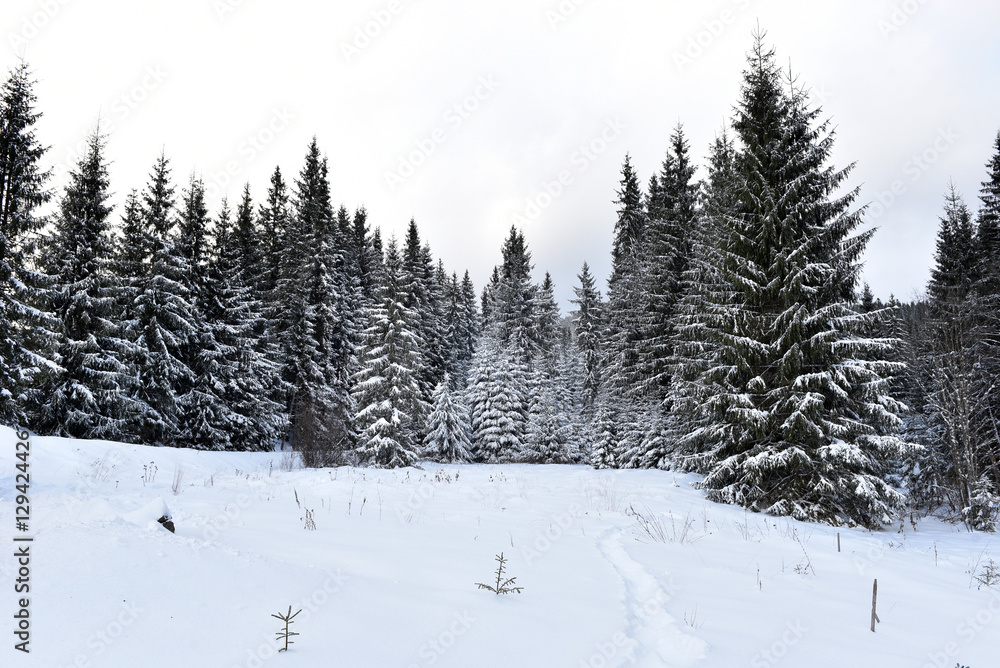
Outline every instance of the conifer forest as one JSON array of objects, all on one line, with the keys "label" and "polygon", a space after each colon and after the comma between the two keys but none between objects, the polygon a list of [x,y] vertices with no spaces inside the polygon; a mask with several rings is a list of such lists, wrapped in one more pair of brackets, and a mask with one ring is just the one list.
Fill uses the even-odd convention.
[{"label": "conifer forest", "polygon": [[[682,119],[673,129],[658,172],[639,175],[622,146],[620,180],[605,184],[616,205],[609,277],[598,276],[581,256],[571,309],[560,310],[552,277],[532,260],[531,229],[511,227],[486,285],[474,285],[466,266],[445,266],[414,219],[403,236],[385,235],[364,208],[346,209],[319,138],[304,146],[301,164],[276,166],[268,183],[247,183],[240,195],[209,211],[204,180],[171,160],[168,146],[128,183],[110,183],[106,130],[97,122],[65,188],[52,187],[46,140],[37,126],[47,104],[36,96],[36,72],[26,59],[4,74],[0,96],[0,423],[48,436],[220,451],[296,450],[307,467],[405,468],[424,463],[584,464],[599,469],[646,469],[696,474],[708,500],[797,520],[878,530],[911,515],[935,514],[974,531],[994,531],[1000,512],[1000,138],[982,148],[982,190],[962,196],[954,186],[940,193],[934,265],[923,297],[878,299],[861,277],[866,247],[878,230],[868,225],[851,164],[833,164],[836,125],[760,30],[749,47],[725,126],[708,147],[690,145]],[[127,193],[123,206],[110,206],[111,192]]]}]

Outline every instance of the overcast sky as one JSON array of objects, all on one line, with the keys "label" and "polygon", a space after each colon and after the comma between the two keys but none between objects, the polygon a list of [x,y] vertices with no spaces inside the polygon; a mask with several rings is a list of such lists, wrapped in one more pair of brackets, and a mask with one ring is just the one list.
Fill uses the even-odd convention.
[{"label": "overcast sky", "polygon": [[313,134],[329,158],[334,204],[368,208],[370,222],[400,236],[411,217],[450,271],[470,271],[478,290],[500,259],[499,248],[513,221],[522,221],[539,277],[551,271],[564,309],[585,259],[603,281],[609,272],[615,191],[622,161],[628,151],[644,185],[663,159],[672,127],[682,122],[700,164],[712,139],[730,118],[753,29],[759,21],[783,64],[789,63],[839,129],[834,164],[858,163],[849,183],[861,187],[861,201],[874,203],[867,220],[880,228],[867,253],[865,276],[878,296],[912,297],[927,281],[943,194],[952,178],[974,211],[1000,121],[1000,3],[990,0],[850,0],[820,3],[786,0],[508,0],[488,3],[465,0],[379,0],[318,2],[301,0],[2,0],[0,70],[9,71],[22,53],[37,77],[41,135],[59,186],[99,116],[110,135],[108,149],[117,212],[129,189],[143,187],[155,157],[165,148],[179,187],[196,171],[207,182],[213,211],[225,193],[234,201],[247,180],[257,201],[264,199],[270,173],[279,164],[288,178],[297,174]]}]

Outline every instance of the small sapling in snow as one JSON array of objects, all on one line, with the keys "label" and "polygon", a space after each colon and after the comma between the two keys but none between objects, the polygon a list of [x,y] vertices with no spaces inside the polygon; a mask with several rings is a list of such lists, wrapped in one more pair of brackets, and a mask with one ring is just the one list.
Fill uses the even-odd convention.
[{"label": "small sapling in snow", "polygon": [[290,644],[294,644],[290,637],[300,635],[299,633],[290,631],[290,625],[295,617],[302,611],[301,609],[293,614],[291,606],[289,606],[288,612],[284,614],[272,614],[271,616],[276,618],[284,622],[284,629],[276,633],[278,641],[284,640],[285,644],[283,648],[278,650],[279,652],[288,650]]},{"label": "small sapling in snow", "polygon": [[501,552],[496,558],[499,564],[496,574],[496,583],[492,585],[480,583],[475,583],[479,588],[487,590],[497,594],[521,593],[524,587],[514,586],[516,581],[516,577],[504,578],[506,560]]},{"label": "small sapling in snow", "polygon": [[981,590],[982,586],[992,587],[1000,583],[1000,564],[998,564],[991,558],[984,564],[980,570],[973,575],[974,580],[980,584],[977,588]]}]

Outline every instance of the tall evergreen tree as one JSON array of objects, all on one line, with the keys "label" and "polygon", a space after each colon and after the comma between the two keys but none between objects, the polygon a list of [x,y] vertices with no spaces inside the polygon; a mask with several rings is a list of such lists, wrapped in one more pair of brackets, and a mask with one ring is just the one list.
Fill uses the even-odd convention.
[{"label": "tall evergreen tree", "polygon": [[[230,449],[260,451],[271,449],[285,427],[284,406],[270,398],[273,380],[278,372],[273,360],[261,352],[259,302],[245,281],[242,266],[245,241],[239,238],[239,222],[233,227],[228,206],[224,201],[212,233],[212,252],[208,263],[206,288],[203,294],[203,313],[212,330],[214,347],[218,354],[214,362],[212,390],[218,401],[218,415]],[[226,442],[216,441],[212,449],[219,449]],[[239,208],[247,209],[245,198]]]},{"label": "tall evergreen tree", "polygon": [[744,74],[742,95],[733,124],[742,145],[736,156],[733,201],[713,223],[720,231],[715,270],[730,292],[708,296],[702,333],[714,347],[711,364],[699,380],[706,388],[706,424],[699,432],[704,452],[698,463],[707,474],[702,484],[710,499],[807,520],[877,527],[889,521],[904,499],[884,480],[888,458],[902,454],[906,448],[896,435],[900,405],[889,396],[890,378],[898,367],[883,357],[891,342],[863,338],[855,333],[871,318],[852,309],[859,259],[872,232],[852,235],[862,221],[861,213],[850,209],[858,191],[830,199],[850,173],[827,166],[834,140],[828,122],[818,122],[819,109],[808,108],[805,94],[792,83],[785,85],[773,55],[758,34]]},{"label": "tall evergreen tree", "polygon": [[406,306],[406,279],[396,243],[393,238],[387,247],[378,300],[368,313],[369,326],[363,334],[360,356],[361,368],[355,376],[354,400],[358,408],[356,419],[360,435],[357,453],[361,462],[383,468],[410,466],[415,462],[423,426],[422,421],[429,410],[422,398],[417,373],[421,366],[421,341],[417,332],[418,323],[417,314]]},{"label": "tall evergreen tree", "polygon": [[[983,182],[980,194],[981,205],[977,220],[977,244],[982,259],[979,271],[981,283],[978,288],[982,295],[992,300],[1000,300],[1000,134],[999,132],[993,146],[994,152],[987,164],[987,180]],[[994,301],[989,306],[994,306],[998,302]]]},{"label": "tall evergreen tree", "polygon": [[287,231],[285,267],[278,286],[279,302],[289,325],[283,332],[285,367],[283,375],[292,388],[290,404],[291,426],[295,447],[302,451],[307,465],[322,466],[340,462],[343,452],[354,448],[355,436],[353,421],[355,412],[350,394],[351,377],[356,369],[354,350],[354,294],[346,268],[339,231],[330,200],[327,164],[314,137],[308,149],[305,164],[296,183],[294,222]]},{"label": "tall evergreen tree", "polygon": [[[209,217],[205,200],[205,188],[202,180],[192,174],[188,187],[183,191],[176,247],[183,265],[183,281],[191,300],[191,331],[182,347],[184,364],[191,370],[191,380],[178,388],[178,445],[204,450],[229,450],[231,427],[239,420],[225,400],[226,386],[236,375],[235,363],[216,339],[216,333],[222,331],[207,313],[207,302],[221,289],[213,283],[218,276],[209,271],[209,242],[208,231]],[[227,206],[223,223],[228,236],[231,223]]]},{"label": "tall evergreen tree", "polygon": [[355,211],[352,224],[352,244],[357,254],[357,265],[362,304],[368,306],[376,296],[383,253],[380,240],[376,247],[374,236],[367,222],[367,210],[363,207]]},{"label": "tall evergreen tree", "polygon": [[37,210],[49,201],[51,195],[45,186],[50,174],[41,167],[41,160],[46,151],[37,138],[35,126],[42,114],[35,110],[34,82],[26,63],[21,62],[9,75],[0,88],[0,424],[24,424],[27,418],[26,409],[39,403],[38,389],[47,381],[46,377],[57,370],[56,333],[57,321],[43,309],[47,297],[42,278],[32,267],[32,245],[35,233],[46,223]]},{"label": "tall evergreen tree", "polygon": [[[983,182],[980,194],[981,205],[977,220],[977,244],[980,253],[981,265],[978,271],[977,296],[982,306],[983,316],[982,330],[983,334],[984,372],[994,378],[1000,377],[1000,132],[993,145],[994,152],[987,164],[987,180]],[[991,386],[987,400],[987,420],[995,426],[1000,424],[1000,386],[995,383]],[[994,428],[987,440],[993,462],[1000,462],[1000,428]],[[996,487],[1000,493],[1000,465],[994,464],[992,472]]]},{"label": "tall evergreen tree", "polygon": [[675,456],[682,457],[698,451],[703,430],[708,426],[710,416],[701,408],[709,395],[709,385],[701,382],[713,364],[718,346],[709,334],[711,325],[725,314],[727,305],[736,299],[735,291],[720,271],[724,264],[720,253],[723,247],[721,222],[736,205],[736,153],[734,143],[724,131],[711,143],[708,164],[708,176],[704,185],[703,204],[692,235],[692,254],[689,266],[683,277],[683,296],[676,309],[673,326],[675,334],[673,365],[667,401],[671,409],[670,419],[676,443],[671,448]]},{"label": "tall evergreen tree", "polygon": [[503,262],[497,275],[497,284],[490,286],[491,294],[490,319],[496,326],[500,345],[510,349],[520,363],[530,365],[540,349],[536,295],[537,287],[531,280],[531,256],[522,231],[512,227],[502,249]]},{"label": "tall evergreen tree", "polygon": [[554,290],[554,283],[549,273],[547,272],[534,297],[533,311],[537,320],[536,328],[539,352],[550,359],[554,358],[560,335],[559,326],[560,315],[558,306],[555,301]]},{"label": "tall evergreen tree", "polygon": [[42,268],[53,282],[51,310],[60,323],[58,352],[62,370],[51,377],[38,418],[38,430],[67,437],[119,440],[124,436],[123,421],[126,415],[138,410],[131,399],[130,370],[126,363],[128,348],[122,338],[115,301],[119,287],[110,270],[113,255],[109,224],[110,215],[108,170],[104,154],[104,140],[98,128],[90,137],[87,152],[70,174],[70,181],[60,202],[53,233],[43,245]]},{"label": "tall evergreen tree", "polygon": [[621,171],[621,179],[616,201],[618,217],[615,225],[612,255],[612,275],[608,283],[612,285],[629,274],[638,271],[637,259],[640,255],[639,247],[643,242],[646,230],[647,220],[643,205],[643,195],[637,175],[631,163],[631,156],[626,154]]},{"label": "tall evergreen tree", "polygon": [[[291,241],[288,237],[290,224],[289,193],[280,168],[276,168],[272,174],[266,202],[260,205],[257,217],[260,238],[259,242],[261,266],[260,275],[256,277],[258,282],[258,290],[266,304],[270,306],[276,301],[278,284],[283,272],[283,263],[287,261]],[[244,233],[240,231],[243,226],[237,223],[237,235],[242,240]],[[272,316],[277,320],[278,312]]]},{"label": "tall evergreen tree", "polygon": [[971,528],[992,530],[1000,507],[1000,476],[994,456],[995,424],[990,411],[991,387],[995,381],[989,375],[988,316],[983,294],[979,292],[984,264],[971,213],[952,185],[946,198],[945,213],[939,228],[934,266],[928,289],[930,300],[930,337],[918,363],[925,371],[931,387],[927,400],[940,435],[939,442],[931,444],[929,455],[922,457],[922,484],[933,482],[938,470],[946,480],[950,493],[949,501]]},{"label": "tall evergreen tree", "polygon": [[684,293],[684,276],[689,267],[692,253],[692,237],[696,227],[696,206],[698,187],[693,180],[695,169],[689,157],[689,147],[682,128],[678,125],[671,137],[671,145],[659,176],[654,178],[654,186],[649,193],[646,206],[648,219],[640,262],[643,308],[641,314],[641,332],[637,376],[645,393],[654,401],[662,403],[668,392],[674,351],[674,326],[677,307]]},{"label": "tall evergreen tree", "polygon": [[575,299],[571,302],[578,307],[573,316],[577,344],[581,354],[584,368],[583,399],[587,415],[592,416],[601,385],[601,368],[602,352],[601,347],[602,329],[602,308],[601,297],[586,261],[577,277],[580,283],[580,287],[574,287]]},{"label": "tall evergreen tree", "polygon": [[634,398],[641,389],[638,364],[639,360],[639,347],[642,337],[642,316],[643,288],[640,275],[642,250],[646,234],[647,220],[641,187],[631,163],[631,158],[627,154],[622,169],[622,175],[616,201],[618,215],[612,252],[612,271],[608,283],[608,302],[606,306],[605,363],[604,382],[621,394]]},{"label": "tall evergreen tree", "polygon": [[133,443],[143,443],[146,435],[164,421],[164,417],[147,399],[140,377],[140,370],[151,368],[151,360],[141,329],[139,298],[144,292],[150,281],[151,254],[152,246],[146,226],[139,192],[133,189],[127,196],[123,211],[120,228],[121,233],[114,241],[114,258],[111,263],[111,269],[115,279],[117,290],[114,311],[120,330],[124,346],[124,362],[129,370],[128,384],[122,387],[133,402],[131,409],[124,413],[117,440]]},{"label": "tall evergreen tree", "polygon": [[141,222],[127,221],[127,228],[137,224],[141,231],[135,243],[142,243],[141,251],[128,251],[143,255],[137,276],[129,277],[135,297],[124,317],[127,324],[126,337],[138,350],[135,361],[138,378],[137,398],[152,409],[144,415],[138,436],[141,442],[148,444],[173,444],[179,436],[179,413],[178,398],[190,390],[195,377],[185,362],[185,348],[197,333],[192,296],[189,287],[190,271],[189,264],[178,247],[174,187],[170,184],[169,160],[162,154],[155,162],[138,212],[126,207],[126,216],[140,216]]},{"label": "tall evergreen tree", "polygon": [[268,288],[264,279],[268,271],[267,262],[265,257],[269,244],[259,224],[259,217],[255,212],[249,184],[246,184],[236,211],[234,223],[230,233],[231,243],[234,247],[234,258],[237,263],[234,268],[240,275],[241,282],[252,292],[251,297],[262,304],[266,297]]},{"label": "tall evergreen tree", "polygon": [[443,323],[442,294],[434,279],[434,268],[429,247],[422,244],[415,220],[410,220],[402,251],[402,263],[404,299],[405,306],[414,313],[416,318],[416,332],[421,342],[421,368],[415,370],[421,387],[421,395],[425,402],[429,402],[434,388],[440,381],[445,371],[445,332]]}]

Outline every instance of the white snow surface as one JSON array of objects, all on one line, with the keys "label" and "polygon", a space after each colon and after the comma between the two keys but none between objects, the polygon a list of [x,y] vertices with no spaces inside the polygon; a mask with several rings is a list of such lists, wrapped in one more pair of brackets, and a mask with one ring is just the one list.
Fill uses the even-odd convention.
[{"label": "white snow surface", "polygon": [[[789,666],[1000,667],[1000,586],[978,588],[971,574],[1000,556],[1000,541],[928,518],[877,533],[812,525],[711,503],[692,486],[697,477],[658,471],[598,471],[579,466],[437,465],[391,471],[366,469],[282,470],[282,453],[217,453],[38,437],[31,437],[30,655],[15,651],[15,556],[15,438],[13,430],[0,427],[0,538],[7,542],[0,559],[0,665],[62,667],[427,667]],[[495,556],[502,551],[522,593],[497,596],[474,585],[495,582]],[[300,634],[288,653],[276,653],[274,637],[289,606],[303,610],[291,627]],[[873,579],[877,578],[880,625],[869,631]],[[155,522],[164,513],[173,517],[176,535]],[[305,508],[313,511],[316,530],[305,529]]]}]

